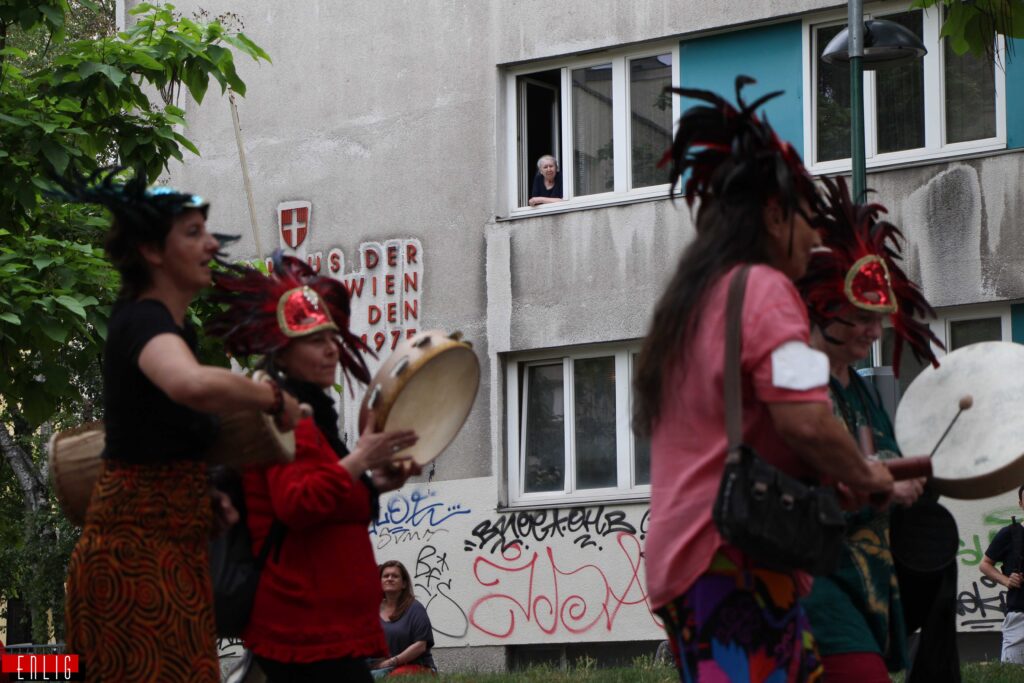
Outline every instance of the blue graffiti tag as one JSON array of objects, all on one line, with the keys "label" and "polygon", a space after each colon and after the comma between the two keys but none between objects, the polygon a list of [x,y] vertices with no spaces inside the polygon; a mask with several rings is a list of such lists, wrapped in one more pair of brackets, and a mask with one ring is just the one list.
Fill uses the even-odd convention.
[{"label": "blue graffiti tag", "polygon": [[379,529],[385,528],[393,534],[410,531],[419,527],[434,528],[457,516],[470,514],[471,510],[458,503],[447,504],[436,499],[436,492],[417,489],[407,496],[399,493],[389,498],[378,520],[372,523],[369,533],[377,534]]}]

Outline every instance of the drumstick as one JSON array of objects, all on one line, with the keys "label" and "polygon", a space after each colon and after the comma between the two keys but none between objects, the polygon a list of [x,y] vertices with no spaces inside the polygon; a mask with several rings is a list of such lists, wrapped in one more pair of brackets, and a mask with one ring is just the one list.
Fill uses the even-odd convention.
[{"label": "drumstick", "polygon": [[969,394],[965,394],[959,401],[958,411],[947,427],[934,447],[928,457],[932,458],[938,449],[950,431],[962,412],[970,409],[973,405],[973,397]]}]

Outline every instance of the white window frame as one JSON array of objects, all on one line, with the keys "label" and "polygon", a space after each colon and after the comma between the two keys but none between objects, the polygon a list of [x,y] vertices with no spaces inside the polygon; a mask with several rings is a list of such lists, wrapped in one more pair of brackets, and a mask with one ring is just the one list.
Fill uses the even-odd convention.
[{"label": "white window frame", "polygon": [[[672,57],[671,84],[679,84],[679,40],[626,49],[614,49],[584,56],[534,62],[507,69],[505,73],[505,110],[506,132],[505,151],[507,187],[505,194],[505,216],[510,218],[562,212],[566,210],[611,205],[631,201],[668,197],[669,183],[632,189],[630,104],[629,95],[629,60],[668,54]],[[560,107],[561,125],[559,163],[564,193],[571,196],[574,185],[571,70],[612,63],[614,178],[614,191],[569,198],[562,202],[543,204],[536,207],[519,206],[519,147],[518,143],[519,109],[518,77],[542,71],[561,69],[561,94]],[[680,115],[679,97],[673,94],[671,117],[673,135]]]},{"label": "white window frame", "polygon": [[[1011,303],[1007,302],[973,304],[945,307],[936,310],[936,318],[927,321],[931,330],[943,345],[948,348],[951,335],[951,323],[956,322],[989,318],[999,318],[1001,322],[1001,341],[1012,341]],[[881,365],[881,338],[872,345],[872,366],[877,367],[886,367]],[[940,361],[948,352],[933,345],[933,350]],[[883,321],[884,328],[891,328],[891,323],[887,316]],[[908,349],[904,348],[904,353],[911,353]]]},{"label": "white window frame", "polygon": [[[972,155],[1006,149],[1006,102],[1005,71],[999,64],[1005,64],[1004,40],[999,36],[995,48],[995,94],[996,136],[991,138],[945,144],[945,100],[943,70],[944,51],[939,40],[941,13],[933,9],[923,11],[923,36],[928,53],[924,58],[924,101],[925,147],[881,154],[876,152],[877,146],[875,126],[875,72],[865,70],[864,75],[865,149],[867,169],[880,168],[937,159]],[[815,65],[817,56],[824,47],[816,45],[815,29],[828,25],[846,25],[847,13],[843,10],[819,14],[805,18],[803,23],[804,145],[809,171],[814,174],[848,173],[851,169],[850,158],[817,162],[817,110]],[[909,5],[904,2],[886,2],[865,7],[865,19],[907,11]]]},{"label": "white window frame", "polygon": [[[639,343],[598,344],[578,349],[556,349],[517,355],[506,362],[507,471],[508,507],[539,507],[555,505],[646,500],[650,497],[650,484],[632,485],[636,478],[633,433],[631,428],[633,356],[639,352]],[[574,392],[572,369],[574,360],[607,356],[615,356],[616,388],[616,450],[618,482],[616,486],[597,489],[575,490],[575,448]],[[563,370],[563,393],[566,466],[564,472],[564,490],[528,493],[524,491],[523,463],[524,455],[521,436],[525,427],[525,411],[520,410],[520,369],[538,365],[553,365],[560,362]],[[522,405],[526,405],[526,386],[522,390]]]}]

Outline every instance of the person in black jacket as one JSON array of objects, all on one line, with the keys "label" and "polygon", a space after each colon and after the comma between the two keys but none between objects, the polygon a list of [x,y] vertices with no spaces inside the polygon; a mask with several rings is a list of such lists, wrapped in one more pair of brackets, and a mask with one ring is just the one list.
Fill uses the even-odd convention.
[{"label": "person in black jacket", "polygon": [[[1024,528],[1014,517],[1013,522],[999,531],[986,550],[979,568],[982,574],[1006,588],[1006,612],[1002,628],[1002,644],[1001,661],[1024,664],[1024,593],[1021,589],[1024,578]],[[1024,485],[1018,489],[1018,505],[1024,510]],[[996,568],[995,564],[1001,564],[1002,571]]]},{"label": "person in black jacket", "polygon": [[564,197],[563,187],[558,162],[552,155],[543,155],[537,162],[538,173],[534,176],[528,203],[532,207],[563,201]]}]

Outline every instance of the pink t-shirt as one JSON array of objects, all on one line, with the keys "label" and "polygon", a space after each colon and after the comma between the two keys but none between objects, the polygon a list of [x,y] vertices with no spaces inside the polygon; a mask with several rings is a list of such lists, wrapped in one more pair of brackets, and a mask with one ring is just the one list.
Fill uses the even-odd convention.
[{"label": "pink t-shirt", "polygon": [[[646,571],[651,603],[657,609],[685,592],[707,568],[716,550],[725,544],[712,520],[712,509],[721,478],[727,447],[723,391],[726,298],[734,269],[711,287],[685,356],[676,364],[664,389],[661,413],[652,435],[652,489],[649,528],[645,545]],[[772,352],[787,341],[809,342],[809,322],[804,305],[794,285],[781,271],[759,264],[750,270],[742,313],[741,369],[743,388],[743,438],[761,457],[796,477],[814,477],[813,472],[791,452],[774,429],[766,403],[777,402],[828,402],[827,385],[800,391],[773,386]]]}]

